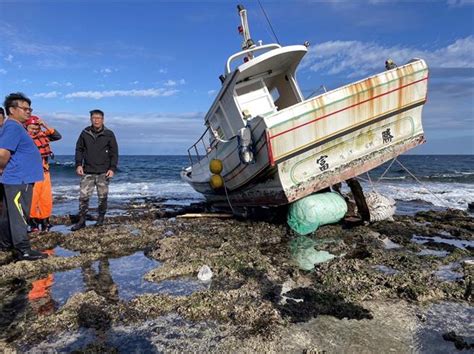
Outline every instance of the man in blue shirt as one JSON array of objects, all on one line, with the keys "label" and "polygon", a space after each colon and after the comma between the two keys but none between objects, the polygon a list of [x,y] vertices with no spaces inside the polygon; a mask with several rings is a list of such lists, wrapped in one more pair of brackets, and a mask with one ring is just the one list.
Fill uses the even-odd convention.
[{"label": "man in blue shirt", "polygon": [[30,213],[33,186],[34,182],[43,180],[43,170],[41,157],[39,151],[23,126],[24,122],[30,117],[32,110],[30,106],[31,100],[22,93],[12,93],[5,98],[4,106],[8,116],[5,120],[0,131],[0,181],[3,185],[4,194],[2,215],[0,221],[0,249],[15,249],[18,260],[33,260],[47,258],[46,254],[31,249],[27,233],[27,220]]}]

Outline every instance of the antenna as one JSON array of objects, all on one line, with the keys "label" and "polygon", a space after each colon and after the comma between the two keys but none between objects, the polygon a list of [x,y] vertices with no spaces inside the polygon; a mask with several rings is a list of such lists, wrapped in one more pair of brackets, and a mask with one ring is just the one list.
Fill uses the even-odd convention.
[{"label": "antenna", "polygon": [[[247,18],[247,14],[246,10],[243,5],[238,5],[237,7],[241,21],[241,26],[239,26],[239,32],[243,37],[242,50],[250,49],[251,48],[255,46],[255,44],[253,40],[252,40],[250,36],[250,32]],[[250,52],[249,55],[250,59],[254,56]]]},{"label": "antenna", "polygon": [[280,44],[280,43],[271,23],[265,10],[263,6],[260,1],[261,0],[258,0],[258,2],[263,13],[272,32],[275,39],[278,44]]}]

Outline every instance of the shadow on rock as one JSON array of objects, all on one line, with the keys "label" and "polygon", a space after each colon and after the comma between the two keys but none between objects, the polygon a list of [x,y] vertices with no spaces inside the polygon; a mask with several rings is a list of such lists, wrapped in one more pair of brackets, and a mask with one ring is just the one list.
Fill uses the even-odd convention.
[{"label": "shadow on rock", "polygon": [[90,328],[103,331],[109,329],[111,326],[111,319],[109,315],[102,309],[98,306],[91,304],[83,303],[79,309],[78,314],[78,324],[85,328]]},{"label": "shadow on rock", "polygon": [[16,324],[16,323],[21,321],[22,317],[28,305],[28,297],[27,299],[28,289],[27,284],[24,280],[16,279],[7,284],[4,285],[0,292],[0,339],[14,340],[13,339],[20,335],[20,330]]},{"label": "shadow on rock", "polygon": [[333,316],[339,319],[347,318],[360,320],[365,319],[372,319],[373,317],[368,310],[358,305],[346,302],[341,296],[325,292],[318,292],[313,289],[307,288],[297,288],[285,293],[286,303],[278,306],[277,307],[284,318],[289,318],[291,322],[295,323],[300,322],[306,322],[319,315],[326,315]]}]

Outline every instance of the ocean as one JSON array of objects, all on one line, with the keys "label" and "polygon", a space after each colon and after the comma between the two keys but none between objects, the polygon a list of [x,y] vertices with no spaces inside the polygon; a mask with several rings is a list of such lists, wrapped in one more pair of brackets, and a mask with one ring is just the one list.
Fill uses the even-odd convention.
[{"label": "ocean", "polygon": [[[452,208],[466,210],[469,203],[474,202],[474,155],[404,155],[397,158],[401,165],[396,160],[386,173],[389,162],[373,170],[367,175],[360,176],[364,191],[374,190],[392,197],[397,201],[397,214],[411,214],[422,210]],[[110,184],[109,195],[109,214],[120,214],[131,201],[149,198],[159,198],[164,204],[177,205],[187,205],[204,200],[203,196],[195,191],[180,179],[180,170],[189,165],[188,156],[128,156],[120,156],[118,171]],[[79,177],[75,174],[74,156],[57,156],[51,162],[51,176],[53,188],[54,206],[53,215],[77,214],[79,190]],[[96,193],[90,203],[92,208],[97,206]]]}]

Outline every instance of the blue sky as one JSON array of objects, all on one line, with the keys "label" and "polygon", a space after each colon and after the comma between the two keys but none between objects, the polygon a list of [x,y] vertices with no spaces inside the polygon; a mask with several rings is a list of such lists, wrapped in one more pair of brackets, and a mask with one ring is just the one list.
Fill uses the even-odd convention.
[{"label": "blue sky", "polygon": [[[88,110],[99,108],[106,112],[106,125],[116,132],[122,154],[186,154],[186,150],[200,135],[203,129],[203,118],[220,86],[219,77],[229,56],[240,49],[241,39],[237,32],[239,21],[235,1],[97,1],[0,0],[0,93],[2,97],[11,92],[22,91],[32,98],[35,112],[63,134],[63,140],[54,144],[56,154],[73,154],[76,139],[82,129],[89,124]],[[330,89],[384,70],[384,61],[388,56],[400,65],[414,57],[424,58],[430,67],[429,100],[424,110],[424,126],[428,143],[411,151],[418,154],[474,153],[474,2],[459,0],[433,1],[261,1],[281,45],[302,44],[307,39],[312,45],[297,74],[303,93],[308,95],[322,85]],[[250,28],[253,39],[272,44],[275,40],[257,1],[241,1],[249,13]]]}]

